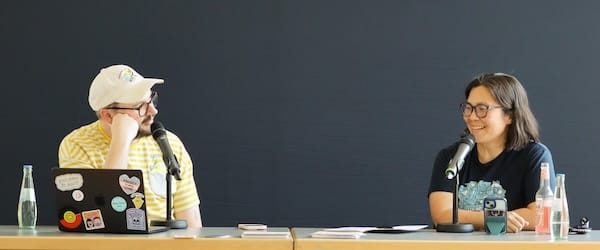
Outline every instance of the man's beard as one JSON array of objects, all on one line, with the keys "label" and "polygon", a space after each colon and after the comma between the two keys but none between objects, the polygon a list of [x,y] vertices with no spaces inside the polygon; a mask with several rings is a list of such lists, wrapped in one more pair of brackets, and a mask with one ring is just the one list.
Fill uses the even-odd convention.
[{"label": "man's beard", "polygon": [[[152,132],[150,130],[146,130],[141,127],[141,124],[139,128],[135,138],[137,139],[148,136],[152,135]],[[152,119],[153,118],[147,118],[141,123],[143,124]]]},{"label": "man's beard", "polygon": [[148,136],[152,135],[153,134],[149,131],[139,129],[137,134],[135,138],[137,139]]}]

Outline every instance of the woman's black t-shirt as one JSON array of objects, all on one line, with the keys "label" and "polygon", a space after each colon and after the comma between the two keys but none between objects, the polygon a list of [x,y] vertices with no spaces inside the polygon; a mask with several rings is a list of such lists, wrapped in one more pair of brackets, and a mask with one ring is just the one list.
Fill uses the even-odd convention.
[{"label": "woman's black t-shirt", "polygon": [[[547,147],[541,143],[532,141],[521,150],[506,150],[493,160],[487,163],[479,163],[476,145],[465,158],[465,162],[459,174],[460,185],[459,192],[459,208],[470,210],[483,210],[483,198],[489,195],[505,197],[508,203],[508,210],[512,210],[526,207],[530,203],[535,201],[535,194],[539,187],[540,171],[541,162],[548,162],[551,184],[554,188],[554,170],[551,153]],[[435,160],[430,182],[429,193],[437,191],[454,192],[454,180],[448,180],[445,172],[451,159],[457,151],[459,143],[455,143],[439,152]]]}]

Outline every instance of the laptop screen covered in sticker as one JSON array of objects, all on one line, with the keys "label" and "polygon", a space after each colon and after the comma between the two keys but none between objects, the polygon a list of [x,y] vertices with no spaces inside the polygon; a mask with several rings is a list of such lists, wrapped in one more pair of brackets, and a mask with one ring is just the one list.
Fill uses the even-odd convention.
[{"label": "laptop screen covered in sticker", "polygon": [[61,231],[74,232],[99,233],[152,233],[168,230],[163,227],[149,227],[147,218],[142,170],[124,169],[90,169],[52,168],[52,175],[53,181],[56,191],[56,199],[58,226]]}]

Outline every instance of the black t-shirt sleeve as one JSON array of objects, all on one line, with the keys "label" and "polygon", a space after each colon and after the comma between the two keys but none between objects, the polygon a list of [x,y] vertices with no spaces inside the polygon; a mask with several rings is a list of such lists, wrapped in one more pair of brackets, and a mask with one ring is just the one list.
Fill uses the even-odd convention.
[{"label": "black t-shirt sleeve", "polygon": [[526,195],[525,199],[527,204],[535,201],[535,194],[539,187],[540,171],[541,173],[540,167],[543,162],[549,163],[549,170],[551,187],[554,188],[555,184],[555,174],[552,157],[550,150],[544,145],[540,143],[532,143],[530,148],[527,153],[528,157],[528,165],[529,170],[525,176],[525,180],[523,180],[525,190],[523,190]]},{"label": "black t-shirt sleeve", "polygon": [[458,147],[458,143],[443,149],[438,153],[434,162],[432,171],[431,176],[429,190],[428,195],[436,191],[454,192],[454,180],[450,180],[446,178],[445,172],[449,162],[455,153]]}]

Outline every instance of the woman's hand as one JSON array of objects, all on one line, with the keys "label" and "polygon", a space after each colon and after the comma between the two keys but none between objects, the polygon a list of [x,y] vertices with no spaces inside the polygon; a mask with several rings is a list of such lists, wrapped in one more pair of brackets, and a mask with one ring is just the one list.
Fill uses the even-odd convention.
[{"label": "woman's hand", "polygon": [[507,228],[508,232],[515,233],[522,231],[529,223],[529,222],[522,217],[517,213],[513,211],[511,211],[507,213]]}]

